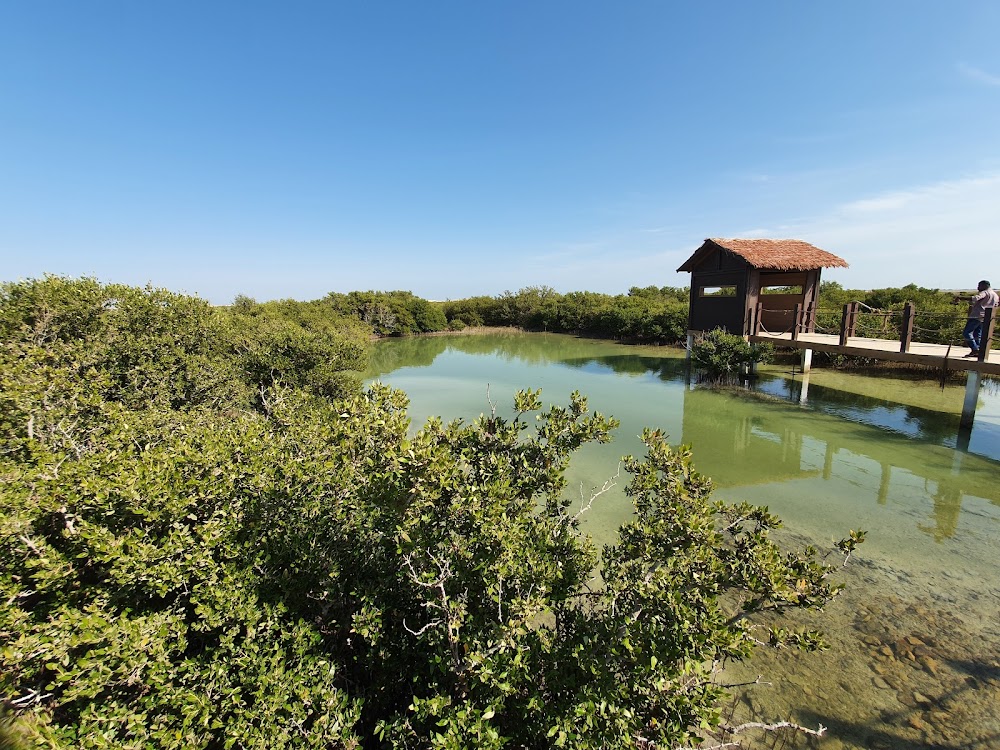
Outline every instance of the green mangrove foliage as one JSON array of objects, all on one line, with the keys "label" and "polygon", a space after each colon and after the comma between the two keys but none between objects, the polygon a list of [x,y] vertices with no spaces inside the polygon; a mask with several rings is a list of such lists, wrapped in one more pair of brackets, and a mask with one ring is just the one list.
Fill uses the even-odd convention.
[{"label": "green mangrove foliage", "polygon": [[719,327],[697,338],[692,345],[691,356],[694,366],[710,379],[717,380],[726,380],[736,378],[741,374],[751,371],[754,365],[771,360],[774,354],[774,346],[770,343],[750,343],[741,336],[729,333]]},{"label": "green mangrove foliage", "polygon": [[[547,286],[527,286],[515,293],[508,290],[497,296],[480,296],[440,302],[427,301],[407,291],[331,293],[322,301],[308,303],[282,302],[285,308],[325,312],[335,321],[351,318],[367,326],[378,336],[395,336],[451,330],[456,331],[472,326],[517,327],[525,330],[570,333],[649,343],[678,343],[685,340],[687,330],[689,289],[672,287],[633,287],[625,294],[612,295],[580,291],[562,294]],[[838,332],[843,305],[854,300],[862,304],[856,330],[859,336],[890,338],[899,337],[904,304],[909,301],[915,305],[914,340],[935,343],[960,343],[966,308],[955,305],[952,294],[911,284],[903,287],[872,290],[846,290],[835,282],[824,282],[821,287],[820,304],[816,319],[819,331]]]},{"label": "green mangrove foliage", "polygon": [[688,311],[688,290],[684,288],[633,287],[627,294],[609,295],[590,292],[574,292],[559,294],[549,287],[524,287],[515,294],[508,291],[496,297],[482,296],[442,303],[449,321],[459,320],[464,325],[515,326],[531,330],[572,333],[649,342],[675,342],[685,340]]},{"label": "green mangrove foliage", "polygon": [[[0,685],[4,742],[72,748],[331,748],[670,747],[730,736],[719,710],[725,694],[715,671],[729,660],[747,659],[758,645],[810,650],[823,645],[819,633],[786,627],[782,612],[823,607],[839,590],[818,551],[781,549],[770,535],[780,522],[765,509],[711,500],[711,481],[695,472],[688,451],[670,447],[660,432],[645,432],[646,455],[624,460],[635,514],[615,543],[598,551],[578,526],[589,501],[566,493],[565,468],[578,447],[610,439],[617,421],[592,411],[576,392],[565,406],[543,407],[539,391],[521,391],[507,417],[492,411],[469,424],[431,420],[415,433],[409,429],[406,395],[378,385],[363,391],[317,364],[318,352],[332,353],[334,373],[348,373],[365,346],[363,328],[327,326],[312,308],[241,301],[226,311],[171,293],[49,278],[0,287]],[[840,545],[847,554],[861,538],[855,534]]]},{"label": "green mangrove foliage", "polygon": [[369,327],[351,316],[330,311],[322,302],[301,302],[289,300],[259,304],[240,296],[231,307],[217,311],[225,330],[223,337],[229,354],[242,379],[255,388],[254,401],[262,406],[261,389],[281,384],[305,388],[316,395],[333,398],[355,392],[359,386],[357,372],[366,368],[369,347],[366,339],[371,335]]},{"label": "green mangrove foliage", "polygon": [[338,314],[353,316],[371,327],[375,334],[382,336],[395,336],[446,330],[449,325],[440,304],[430,302],[405,291],[380,292],[369,291],[344,294],[330,293],[324,300],[327,307]]},{"label": "green mangrove foliage", "polygon": [[633,288],[626,294],[610,295],[587,292],[558,293],[549,286],[524,287],[516,293],[506,291],[496,297],[480,296],[443,302],[429,302],[406,291],[331,293],[323,301],[326,308],[338,314],[352,317],[366,324],[379,336],[399,336],[483,326],[498,327],[518,327],[528,330],[573,333],[649,342],[675,342],[684,340],[687,322],[688,290],[668,287]]}]

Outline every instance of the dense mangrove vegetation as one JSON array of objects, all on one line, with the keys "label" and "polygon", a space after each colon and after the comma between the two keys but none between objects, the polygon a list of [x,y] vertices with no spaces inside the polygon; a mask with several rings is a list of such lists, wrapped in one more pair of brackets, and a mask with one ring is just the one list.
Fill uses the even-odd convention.
[{"label": "dense mangrove vegetation", "polygon": [[[310,305],[329,314],[356,318],[372,328],[377,336],[395,336],[478,327],[517,327],[527,330],[575,334],[643,343],[677,344],[686,341],[689,297],[688,288],[647,286],[631,288],[627,293],[614,295],[589,292],[558,293],[550,287],[532,286],[494,296],[478,296],[464,299],[432,302],[418,297],[407,291],[332,293],[319,302],[283,304]],[[914,341],[961,345],[961,332],[966,320],[966,305],[956,302],[953,293],[911,284],[903,287],[871,290],[845,289],[835,282],[822,282],[815,319],[818,332],[838,332],[845,303],[860,302],[856,331],[859,337],[898,338],[907,301],[916,309]],[[241,297],[236,305],[253,302]]]},{"label": "dense mangrove vegetation", "polygon": [[[579,527],[579,497],[571,506],[563,471],[581,445],[611,440],[617,420],[589,410],[585,396],[567,393],[565,405],[543,408],[537,391],[526,391],[472,423],[430,421],[415,433],[409,426],[406,395],[378,385],[362,391],[358,380],[373,326],[435,327],[458,308],[438,307],[401,293],[338,295],[313,303],[256,303],[244,297],[226,309],[168,291],[51,277],[0,286],[0,679],[3,747],[321,748],[676,747],[733,736],[719,709],[726,693],[716,671],[758,648],[817,649],[822,635],[788,626],[784,612],[822,607],[839,591],[821,551],[782,549],[769,534],[779,521],[764,509],[714,501],[711,480],[694,472],[688,451],[671,448],[655,429],[644,433],[645,455],[624,459],[627,490],[636,510],[613,543],[599,551]],[[629,294],[635,306],[670,307],[669,293]],[[853,533],[837,546],[848,555],[861,536]]]}]

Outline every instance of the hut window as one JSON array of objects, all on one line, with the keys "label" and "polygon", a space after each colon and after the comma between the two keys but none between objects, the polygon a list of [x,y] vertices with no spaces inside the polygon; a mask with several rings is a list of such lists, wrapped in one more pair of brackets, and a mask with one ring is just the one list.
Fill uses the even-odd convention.
[{"label": "hut window", "polygon": [[801,296],[803,293],[803,289],[802,285],[765,285],[761,287],[760,294],[763,295],[794,295]]},{"label": "hut window", "polygon": [[701,286],[699,290],[699,295],[702,297],[736,297],[736,285],[720,285],[718,286]]}]

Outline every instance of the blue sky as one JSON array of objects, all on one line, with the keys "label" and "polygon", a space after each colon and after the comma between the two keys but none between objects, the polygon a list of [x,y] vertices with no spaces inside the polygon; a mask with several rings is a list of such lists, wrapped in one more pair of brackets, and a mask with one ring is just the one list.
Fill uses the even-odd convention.
[{"label": "blue sky", "polygon": [[165,287],[224,303],[235,297],[316,299],[331,291],[407,289],[429,299],[457,298],[543,284],[562,292],[580,289],[616,293],[635,285],[686,285],[689,277],[674,271],[706,237],[795,237],[843,256],[852,266],[823,275],[850,288],[890,286],[969,287],[1000,272],[1000,4],[994,0],[676,3],[653,1],[363,2],[73,2],[0,0],[0,279],[13,280],[51,273]]}]

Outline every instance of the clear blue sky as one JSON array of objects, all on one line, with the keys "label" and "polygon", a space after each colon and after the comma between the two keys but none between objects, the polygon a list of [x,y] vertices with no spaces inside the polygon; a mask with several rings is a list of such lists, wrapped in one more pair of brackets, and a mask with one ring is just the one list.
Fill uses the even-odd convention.
[{"label": "clear blue sky", "polygon": [[788,2],[540,1],[250,2],[0,0],[0,280],[54,273],[166,287],[225,303],[241,292],[259,299],[316,299],[330,291],[408,289],[429,299],[457,298],[543,284],[559,290],[626,291],[631,285],[686,285],[689,277],[674,271],[707,236],[795,237],[842,255],[852,267],[824,274],[848,287],[900,286],[969,287],[984,276],[1000,282],[1000,5],[996,0]]}]

